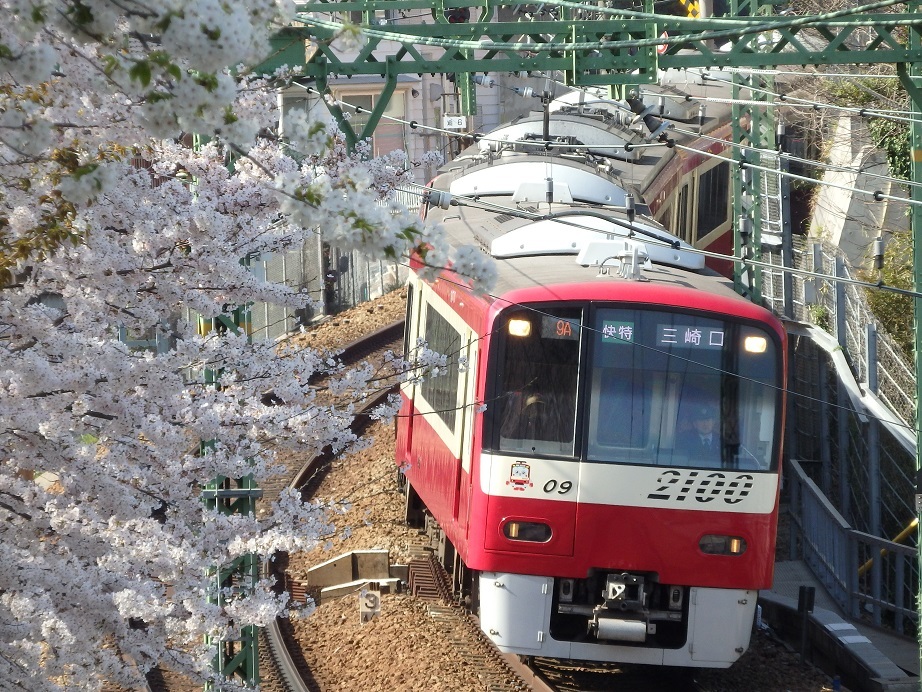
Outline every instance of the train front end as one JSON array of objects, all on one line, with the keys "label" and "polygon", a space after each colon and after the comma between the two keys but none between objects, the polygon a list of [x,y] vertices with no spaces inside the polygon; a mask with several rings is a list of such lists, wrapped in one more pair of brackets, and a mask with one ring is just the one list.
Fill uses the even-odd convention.
[{"label": "train front end", "polygon": [[474,484],[466,561],[478,574],[481,626],[502,650],[523,655],[696,667],[729,667],[748,647],[759,589],[771,586],[776,532],[784,379],[784,331],[769,313],[735,297],[708,297],[705,308],[690,290],[641,287],[631,296],[606,301],[596,288],[560,301],[565,292],[554,288],[555,302],[536,302],[523,295],[495,310],[484,376],[481,452],[472,480]]}]

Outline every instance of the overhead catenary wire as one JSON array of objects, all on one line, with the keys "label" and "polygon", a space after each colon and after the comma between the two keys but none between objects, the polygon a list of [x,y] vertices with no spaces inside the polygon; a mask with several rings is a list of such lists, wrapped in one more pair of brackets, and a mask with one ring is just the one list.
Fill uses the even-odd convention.
[{"label": "overhead catenary wire", "polygon": [[[458,138],[472,138],[476,141],[490,141],[503,142],[507,141],[476,132],[459,132],[382,114],[381,118],[393,122],[407,125],[413,129],[419,128]],[[804,107],[818,107],[835,109],[867,117],[879,117],[899,121],[907,119],[891,117],[873,109],[847,107],[832,104],[802,100]],[[786,104],[769,102],[741,100],[701,95],[687,97],[693,100],[706,102],[748,104],[766,107],[780,107]],[[685,129],[673,124],[674,131],[691,136],[723,142],[730,146],[742,148],[761,153],[778,153],[771,149],[759,149]],[[849,170],[840,166],[833,166],[824,162],[796,157],[786,153],[781,153],[787,160],[818,168],[841,171]],[[867,176],[910,187],[922,185],[921,183],[870,172],[863,172]],[[594,101],[588,103],[596,103],[629,109],[620,106],[617,101],[601,98],[591,91],[576,87],[568,87],[591,96]],[[619,144],[567,144],[567,148],[575,150],[597,148],[619,149]],[[636,148],[649,148],[672,145],[667,142],[654,142],[645,144],[624,144],[624,151],[628,152]],[[743,87],[782,99],[789,98],[782,94],[755,87]],[[339,105],[344,105],[359,112],[368,110],[341,100],[336,100]],[[660,93],[647,90],[640,90],[642,95],[660,97]],[[806,181],[816,184],[826,184],[825,181],[810,178]],[[726,80],[709,78],[713,81],[728,84],[733,84]],[[304,87],[309,92],[320,94],[318,90],[311,87]],[[554,141],[543,143],[554,147]],[[517,89],[509,87],[503,87],[519,93]],[[537,139],[531,144],[542,144]],[[863,194],[869,194],[865,191],[857,190]]]},{"label": "overhead catenary wire", "polygon": [[[764,155],[777,156],[788,161],[815,168],[837,172],[850,172],[859,173],[866,176],[909,187],[915,187],[922,186],[922,183],[888,175],[875,173],[865,170],[795,156],[789,153],[772,149],[755,147],[751,145],[730,141],[725,139],[697,133],[680,127],[675,127],[674,131],[684,134],[693,135],[705,140],[722,143],[730,147]],[[818,185],[823,185],[824,181],[810,177],[811,182]],[[708,153],[696,149],[695,151],[701,153]],[[776,173],[783,174],[781,170]]]},{"label": "overhead catenary wire", "polygon": [[[816,168],[838,172],[858,172],[866,176],[909,187],[922,186],[922,183],[864,170],[860,171],[847,167],[795,156],[787,152],[779,152],[774,149],[754,147],[750,145],[733,142],[727,139],[710,136],[694,130],[685,129],[674,123],[671,129],[676,132],[701,139],[723,143],[730,147],[738,148],[766,155],[778,155],[789,161]],[[778,103],[725,98],[697,95],[693,96],[687,95],[685,99],[697,101],[771,107],[779,107],[785,105]],[[600,98],[596,93],[584,88],[571,86],[562,82],[554,81],[562,86],[578,91],[592,97],[593,101],[583,102],[587,104],[598,103],[613,105],[620,105],[610,99]],[[640,94],[660,98],[663,93],[641,89]],[[862,109],[866,112],[858,114],[871,117],[882,111],[867,109]],[[853,110],[833,104],[819,104],[829,108],[840,108],[844,110]],[[822,185],[824,180],[810,179],[815,184]],[[669,146],[662,143],[655,143],[648,146]],[[768,95],[774,92],[765,91]],[[784,95],[772,94],[780,97]]]},{"label": "overhead catenary wire", "polygon": [[[914,297],[922,297],[922,293],[886,285],[881,282],[874,283],[838,277],[765,263],[754,259],[725,255],[692,248],[687,248],[692,252],[716,259],[788,272],[834,282],[843,282],[874,289],[890,291]],[[712,153],[684,146],[673,142],[672,146],[697,154],[702,154],[744,167],[748,167],[774,174],[785,175],[814,184],[822,184],[849,191],[873,196],[877,202],[886,199],[902,202],[911,202],[904,198],[885,194],[880,191],[871,192],[850,187],[784,172],[745,161],[740,162]],[[477,141],[488,138],[478,133],[461,133],[422,125],[413,121],[387,116],[382,116],[396,122],[423,127],[452,136],[473,138]],[[501,205],[490,205],[495,210],[513,214],[525,214],[519,210]],[[710,138],[728,145],[753,150],[753,148],[718,138]],[[304,87],[307,91],[322,95],[320,91],[312,87]],[[346,102],[338,101],[347,107],[362,109]],[[907,182],[894,178],[884,178],[903,184]],[[778,154],[773,150],[755,150],[773,154]],[[615,148],[611,145],[594,145],[598,147]],[[541,218],[540,213],[527,218]],[[696,132],[687,132],[695,136],[703,136]],[[472,202],[482,204],[482,200],[472,200]],[[650,146],[664,146],[664,144],[651,144]],[[821,166],[825,164],[818,162],[811,162]],[[676,131],[686,132],[677,127]],[[578,225],[571,222],[566,222],[570,225]],[[536,139],[535,144],[542,143]]]},{"label": "overhead catenary wire", "polygon": [[[621,145],[610,143],[600,144],[565,144],[568,150],[614,149],[623,149],[626,153],[636,149],[671,147],[738,165],[809,183],[843,190],[871,197],[876,201],[888,200],[918,205],[922,203],[908,198],[885,193],[881,190],[870,191],[771,168],[763,167],[745,161],[741,162],[704,150],[686,146],[673,141],[639,144],[628,143]],[[686,129],[673,124],[670,129],[678,133],[723,144],[727,146],[765,155],[779,155],[787,160],[822,169],[840,172],[848,172],[855,169],[831,165],[824,162],[796,157],[786,153],[779,154],[775,149],[763,149]],[[420,123],[416,121],[382,114],[381,118],[392,122],[406,125],[413,129],[423,129],[452,137],[505,144],[511,141],[476,132],[459,132]],[[872,178],[909,187],[921,187],[922,183],[866,171],[855,171]],[[361,113],[368,112],[367,108],[336,99],[336,103]],[[549,149],[559,145],[556,141],[532,140],[528,144],[545,147]],[[304,87],[307,91],[320,95],[320,91],[312,87]],[[609,100],[599,99],[600,103],[615,104]]]},{"label": "overhead catenary wire", "polygon": [[[738,85],[742,88],[774,96],[780,100],[776,101],[765,101],[727,97],[705,96],[695,96],[693,100],[708,103],[721,103],[731,105],[744,105],[771,108],[803,108],[811,110],[834,110],[870,118],[878,118],[896,122],[913,123],[922,122],[922,118],[913,118],[911,111],[874,109],[862,107],[853,107],[812,101],[789,96],[754,87]],[[646,90],[640,90],[641,95],[654,96],[660,96],[658,92]],[[731,85],[731,81],[715,80]]]},{"label": "overhead catenary wire", "polygon": [[[910,198],[887,194],[880,190],[871,191],[828,181],[819,181],[814,178],[755,164],[744,159],[739,161],[676,143],[675,148],[699,155],[703,155],[732,164],[736,164],[741,169],[747,168],[813,184],[819,184],[830,188],[842,190],[872,197],[874,201],[897,201],[905,204],[922,206],[922,201],[917,201]],[[894,178],[893,182],[904,182]]]},{"label": "overhead catenary wire", "polygon": [[[779,102],[772,102],[752,101],[751,103],[762,106],[777,107],[807,107],[811,109],[832,109],[851,113],[865,117],[876,117],[901,122],[922,122],[921,118],[913,118],[911,111],[888,111],[858,107],[851,107],[814,101],[782,94],[766,89],[750,85],[735,85],[747,90],[776,98]],[[700,75],[703,82],[710,81],[718,82],[734,87],[733,81],[714,77],[703,71]],[[733,99],[722,99],[718,97],[705,97],[704,100],[711,100],[717,102],[733,103]],[[902,115],[892,115],[891,112],[896,112]],[[910,117],[901,117],[905,114]]]},{"label": "overhead catenary wire", "polygon": [[[407,125],[412,129],[421,129],[461,139],[471,139],[476,142],[484,141],[489,142],[510,143],[510,140],[505,139],[478,132],[461,132],[424,124],[417,121],[388,115],[381,113],[380,119],[399,124]],[[634,149],[655,148],[661,148],[669,145],[661,142],[653,142],[651,143],[618,145],[609,143],[603,144],[567,144],[566,148],[575,150],[586,149],[610,149],[615,150],[623,148],[628,152]],[[341,99],[333,99],[338,106],[344,106],[360,114],[370,112],[367,107],[355,105]],[[530,144],[540,145],[559,146],[555,141],[533,140]],[[299,85],[308,92],[323,96],[322,92],[314,87],[303,85]]]},{"label": "overhead catenary wire", "polygon": [[[897,122],[915,123],[922,122],[922,117],[914,117],[915,111],[903,109],[887,109],[845,106],[826,102],[819,102],[789,95],[756,86],[744,84],[736,84],[729,80],[713,77],[711,72],[696,68],[689,68],[684,72],[700,77],[704,86],[707,81],[717,82],[773,97],[777,101],[770,101],[713,96],[705,94],[685,95],[685,99],[698,102],[756,106],[770,108],[807,108],[813,110],[822,109],[837,110],[851,113],[868,118],[876,117]],[[557,84],[588,95],[600,102],[615,104],[611,99],[606,99],[589,89],[553,80]],[[747,74],[759,74],[772,71],[743,68],[732,68],[720,67],[719,71]],[[638,92],[641,96],[662,97],[664,93],[640,87]],[[789,72],[785,74],[795,74],[807,76],[826,77],[825,73]],[[846,75],[853,78],[859,78],[863,75]]]},{"label": "overhead catenary wire", "polygon": [[[922,292],[888,285],[882,282],[871,282],[802,269],[781,266],[752,258],[714,252],[683,245],[681,250],[709,258],[789,273],[807,278],[818,279],[832,283],[842,283],[866,288],[892,292],[916,298],[922,298]],[[499,212],[525,219],[537,221],[547,219],[548,215],[505,205],[484,202],[482,198],[476,198],[460,195],[453,195],[452,199],[457,203]],[[604,234],[604,231],[574,222],[555,218],[553,220],[578,229]],[[410,194],[418,194],[421,198],[425,196],[427,188],[420,186],[421,190],[410,192]],[[625,223],[618,224],[613,221],[616,225],[634,227]],[[575,207],[574,211],[578,213],[580,209]]]},{"label": "overhead catenary wire", "polygon": [[[696,363],[718,372],[735,376],[744,381],[767,387],[777,392],[806,401],[821,403],[835,409],[851,412],[855,412],[854,408],[790,390],[786,385],[775,385],[743,375],[737,372],[731,372],[717,366],[702,364],[687,357],[646,344],[632,342],[631,345],[664,355],[670,358]],[[521,308],[542,316],[552,317],[556,316],[532,305],[520,303],[485,291],[484,295],[498,303],[502,303],[509,307]],[[865,410],[862,415],[869,419],[877,420],[883,423],[918,433],[917,427],[899,420],[886,419],[875,416],[869,411]],[[463,290],[470,290],[470,286],[449,276],[442,274],[438,280],[454,285]],[[591,325],[580,324],[580,329],[592,333],[602,333]],[[398,262],[407,269],[413,269],[408,262]],[[478,406],[488,402],[481,401],[470,404]],[[461,350],[449,355],[459,355]],[[701,253],[715,256],[715,253]],[[484,334],[477,339],[483,339]],[[778,269],[777,265],[771,268]]]}]

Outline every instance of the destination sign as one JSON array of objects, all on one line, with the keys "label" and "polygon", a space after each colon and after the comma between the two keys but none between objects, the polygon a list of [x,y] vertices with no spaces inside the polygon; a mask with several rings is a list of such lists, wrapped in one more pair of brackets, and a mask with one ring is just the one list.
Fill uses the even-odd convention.
[{"label": "destination sign", "polygon": [[548,315],[544,315],[541,319],[541,337],[545,339],[553,339],[574,340],[579,340],[580,321],[577,319],[570,319]]},{"label": "destination sign", "polygon": [[[668,349],[681,348],[719,350],[723,348],[725,343],[725,328],[704,327],[697,325],[665,324],[657,324],[655,346]],[[602,343],[628,344],[639,343],[639,338],[643,335],[636,333],[634,321],[614,321],[604,320],[602,324]]]},{"label": "destination sign", "polygon": [[663,347],[679,347],[701,349],[712,349],[719,350],[723,348],[725,343],[725,330],[721,328],[713,328],[694,325],[660,324],[657,328],[657,338],[656,345]]}]

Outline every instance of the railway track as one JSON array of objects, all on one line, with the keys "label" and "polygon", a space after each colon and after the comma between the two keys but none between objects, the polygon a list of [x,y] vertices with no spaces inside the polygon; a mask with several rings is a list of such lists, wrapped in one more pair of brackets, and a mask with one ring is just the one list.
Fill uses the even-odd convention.
[{"label": "railway track", "polygon": [[[261,664],[272,673],[263,677],[273,678],[273,686],[285,692],[320,692],[320,687],[314,680],[294,638],[290,622],[286,619],[279,618],[262,631],[260,648]],[[403,321],[398,321],[350,343],[341,350],[340,361],[346,366],[368,359],[375,360],[375,355],[390,351],[396,351],[401,347],[403,336]],[[294,464],[289,468],[292,472],[283,482],[264,489],[263,499],[271,502],[284,487],[299,489],[305,499],[310,496],[312,487],[324,474],[334,456],[328,449],[304,464]],[[378,392],[364,400],[351,425],[352,431],[359,437],[370,423],[369,412],[384,402],[396,388],[392,387]],[[282,574],[275,575],[294,597],[303,601],[303,593]],[[311,381],[312,386],[323,387],[323,378],[317,378]],[[273,395],[269,392],[268,397],[270,401]]]},{"label": "railway track", "polygon": [[465,662],[488,674],[484,682],[484,689],[493,692],[524,692],[528,690],[550,692],[553,688],[546,686],[518,657],[503,655],[482,632],[477,618],[453,601],[449,576],[432,555],[426,558],[418,558],[410,562],[408,587],[410,594],[432,602],[428,607],[429,614],[446,632],[456,651]]},{"label": "railway track", "polygon": [[[491,692],[525,692],[529,690],[551,690],[526,666],[517,657],[503,656],[483,634],[476,619],[452,601],[450,579],[441,566],[431,557],[413,559],[408,566],[408,588],[411,595],[431,601],[427,607],[430,615],[443,631],[460,657],[483,674],[485,689]],[[319,689],[301,655],[288,622],[280,619],[264,630],[263,637],[265,653],[261,654],[263,666],[273,671],[271,677],[278,681],[272,687],[289,692],[314,692]],[[341,359],[345,365],[374,357],[377,352],[395,349],[402,340],[403,323],[395,323],[349,345],[342,350]],[[322,477],[333,456],[327,452],[311,460],[291,476],[288,486],[300,489],[305,496],[310,496],[314,483]],[[359,436],[370,419],[364,414],[385,400],[391,389],[368,398],[353,423],[353,431]]]},{"label": "railway track", "polygon": [[[730,681],[714,685],[715,680],[724,680],[719,671],[711,671],[704,684],[689,676],[645,666],[624,666],[543,659],[520,660],[516,657],[502,655],[484,638],[476,621],[452,600],[447,583],[428,557],[431,552],[421,547],[416,554],[426,558],[411,560],[412,568],[408,570],[407,588],[410,594],[427,602],[426,610],[431,618],[446,634],[446,638],[470,668],[478,671],[496,668],[484,682],[484,689],[495,690],[589,691],[594,690],[693,692],[708,692],[712,690],[765,689],[738,685]],[[263,682],[263,688],[272,692],[285,690],[298,691],[323,689],[313,678],[290,622],[282,620],[267,628],[261,648],[261,667],[273,681]],[[324,475],[331,457],[321,456],[291,474],[291,483],[308,495]],[[374,336],[383,347],[394,348],[393,338],[399,327],[394,326]],[[348,353],[360,354],[357,359],[368,358],[374,347],[358,345]],[[817,692],[821,687],[805,687],[794,684],[785,689]],[[359,414],[357,422],[360,427],[367,419]],[[353,360],[344,354],[343,360]]]},{"label": "railway track", "polygon": [[[376,367],[381,367],[381,358],[375,354],[382,354],[388,351],[400,352],[402,348],[403,332],[403,321],[398,321],[379,329],[348,344],[339,351],[338,360],[346,367],[368,360]],[[278,498],[280,492],[287,487],[301,488],[306,483],[309,476],[322,466],[322,462],[315,459],[305,463],[302,457],[289,454],[279,455],[278,461],[286,467],[286,472],[262,484],[263,498],[260,506],[267,507]],[[356,419],[366,419],[368,412],[383,401],[390,389],[362,402],[362,408],[356,415]],[[309,382],[312,387],[324,389],[328,376],[314,376]],[[278,400],[274,392],[267,392],[262,399],[269,404]]]}]

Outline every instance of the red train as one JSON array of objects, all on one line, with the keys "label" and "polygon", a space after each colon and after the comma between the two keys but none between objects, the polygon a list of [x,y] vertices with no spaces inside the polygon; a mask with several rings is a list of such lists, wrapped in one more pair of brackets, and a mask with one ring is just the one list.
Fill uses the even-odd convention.
[{"label": "red train", "polygon": [[428,215],[442,223],[454,243],[478,243],[495,258],[499,280],[489,296],[476,296],[449,271],[430,283],[413,274],[409,283],[406,344],[420,343],[449,357],[441,375],[403,386],[396,455],[408,482],[408,518],[437,524],[443,541],[441,555],[454,576],[457,592],[479,615],[482,628],[502,650],[522,655],[694,667],[729,667],[748,647],[759,589],[771,586],[775,545],[785,381],[785,332],[780,322],[767,311],[735,295],[726,279],[704,266],[703,259],[651,217],[640,193],[663,163],[647,149],[622,144],[644,141],[609,105],[575,104],[573,98],[555,103],[546,119],[539,114],[499,128],[449,165],[433,182]]}]

